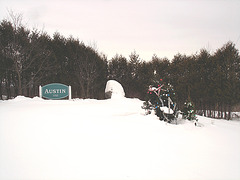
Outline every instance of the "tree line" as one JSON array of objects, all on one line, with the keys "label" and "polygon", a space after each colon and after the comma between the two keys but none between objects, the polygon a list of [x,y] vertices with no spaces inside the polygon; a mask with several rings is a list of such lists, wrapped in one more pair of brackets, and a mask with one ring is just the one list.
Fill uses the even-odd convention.
[{"label": "tree line", "polygon": [[112,59],[107,59],[107,56],[99,52],[91,46],[88,46],[78,39],[71,37],[66,38],[59,33],[55,33],[52,38],[46,33],[36,29],[30,30],[22,24],[20,15],[11,16],[11,20],[2,20],[0,24],[0,99],[5,98],[11,98],[21,95],[29,97],[33,97],[38,95],[38,86],[56,82],[72,86],[72,94],[73,98],[87,98],[104,99],[104,91],[107,80],[112,79],[116,80],[122,84],[124,88],[126,96],[136,98],[145,99],[147,90],[149,85],[154,85],[159,79],[163,79],[165,83],[169,83],[174,86],[178,105],[181,108],[185,101],[192,101],[200,114],[211,117],[225,118],[229,119],[233,108],[240,103],[240,60],[239,51],[232,42],[228,42],[218,49],[212,54],[205,49],[201,49],[198,53],[189,56],[182,54],[176,54],[172,60],[165,58],[160,58],[156,55],[153,55],[151,61],[143,61],[136,52],[132,52],[128,58],[117,54]]}]

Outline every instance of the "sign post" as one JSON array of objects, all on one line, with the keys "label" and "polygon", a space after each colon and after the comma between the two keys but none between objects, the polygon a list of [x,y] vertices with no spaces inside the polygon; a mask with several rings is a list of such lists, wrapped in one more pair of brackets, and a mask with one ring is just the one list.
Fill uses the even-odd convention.
[{"label": "sign post", "polygon": [[72,99],[71,86],[67,86],[69,87],[69,100]]},{"label": "sign post", "polygon": [[60,99],[64,98],[68,96],[70,101],[71,97],[71,86],[67,86],[63,84],[57,83],[51,83],[53,84],[48,84],[44,86],[43,87],[39,86],[39,97],[41,98],[43,97],[49,99]]},{"label": "sign post", "polygon": [[40,84],[39,89],[39,97],[42,98],[42,88]]}]

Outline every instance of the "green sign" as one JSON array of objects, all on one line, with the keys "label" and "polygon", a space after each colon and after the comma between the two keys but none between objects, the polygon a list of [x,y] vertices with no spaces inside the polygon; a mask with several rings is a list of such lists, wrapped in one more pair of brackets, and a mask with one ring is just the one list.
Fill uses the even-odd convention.
[{"label": "green sign", "polygon": [[42,92],[42,97],[49,99],[61,99],[66,97],[69,96],[69,87],[63,84],[57,83],[53,83],[51,84],[50,84],[43,86],[41,90]]}]

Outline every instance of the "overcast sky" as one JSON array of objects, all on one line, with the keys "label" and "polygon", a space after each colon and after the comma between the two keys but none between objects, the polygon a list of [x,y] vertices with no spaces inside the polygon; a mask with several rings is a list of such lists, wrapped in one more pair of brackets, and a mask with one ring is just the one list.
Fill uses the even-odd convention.
[{"label": "overcast sky", "polygon": [[212,53],[229,41],[231,41],[236,44],[236,48],[240,49],[240,0],[0,0],[0,20],[6,18],[8,13],[8,9],[23,14],[23,18],[29,28],[34,27],[38,29],[42,29],[52,36],[56,31],[66,37],[72,36],[81,40],[87,45],[92,45],[97,47],[98,51],[106,54],[109,59],[118,53],[128,58],[131,52],[135,51],[144,60],[150,60],[154,53],[161,58],[166,57],[171,60],[177,53],[189,55],[194,54],[204,47]]}]

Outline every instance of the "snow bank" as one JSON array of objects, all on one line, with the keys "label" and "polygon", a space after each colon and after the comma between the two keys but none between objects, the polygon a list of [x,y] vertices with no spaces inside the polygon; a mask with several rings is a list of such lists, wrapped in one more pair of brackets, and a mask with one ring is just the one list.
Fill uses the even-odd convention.
[{"label": "snow bank", "polygon": [[106,85],[105,92],[106,99],[107,98],[120,98],[125,97],[125,93],[123,88],[121,84],[118,82],[114,80],[109,80]]},{"label": "snow bank", "polygon": [[29,98],[19,97],[13,100],[0,101],[0,180],[12,179],[16,180],[25,179],[56,179],[60,180],[64,179],[109,180],[119,180],[123,179],[132,180],[154,180],[158,179],[171,180],[185,179],[196,180],[227,180],[240,180],[240,122],[236,121],[216,120],[198,116],[199,122],[203,127],[195,127],[193,123],[182,119],[178,125],[169,124],[159,120],[155,115],[144,116],[144,112],[141,108],[143,102],[137,99],[130,99],[126,98],[111,100],[74,99],[70,100],[45,100],[38,98]]},{"label": "snow bank", "polygon": [[172,109],[165,106],[161,107],[160,106],[160,110],[164,112],[166,114],[173,114],[174,112]]}]

